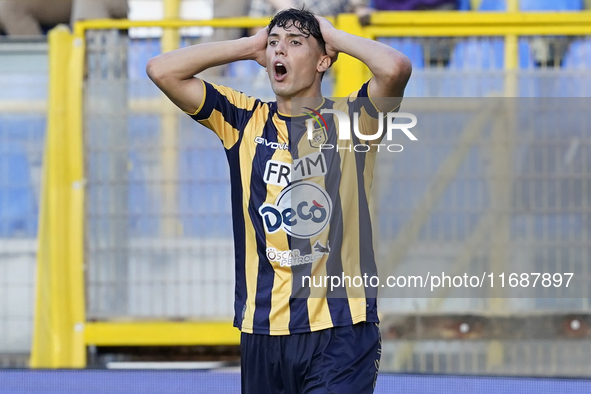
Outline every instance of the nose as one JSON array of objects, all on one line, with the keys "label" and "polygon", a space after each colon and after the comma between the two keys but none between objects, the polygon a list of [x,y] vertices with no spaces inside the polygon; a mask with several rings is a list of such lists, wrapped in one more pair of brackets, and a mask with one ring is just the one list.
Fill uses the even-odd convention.
[{"label": "nose", "polygon": [[285,47],[282,40],[279,40],[276,46],[275,47],[275,54],[277,55],[282,54],[280,55],[285,55]]}]

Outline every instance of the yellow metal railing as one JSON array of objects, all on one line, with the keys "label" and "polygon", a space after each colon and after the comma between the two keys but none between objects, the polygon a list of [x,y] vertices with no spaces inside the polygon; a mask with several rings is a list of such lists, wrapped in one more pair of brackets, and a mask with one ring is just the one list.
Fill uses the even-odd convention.
[{"label": "yellow metal railing", "polygon": [[[83,133],[83,95],[85,60],[85,31],[97,29],[127,29],[137,27],[159,27],[168,32],[184,27],[206,26],[217,27],[254,27],[268,24],[268,18],[230,18],[226,19],[195,21],[172,19],[160,21],[96,20],[77,22],[72,35],[65,27],[59,27],[50,32],[50,90],[48,106],[48,126],[40,223],[35,325],[31,361],[32,367],[47,368],[69,367],[80,368],[86,365],[86,346],[91,344],[106,345],[190,345],[239,344],[239,333],[227,322],[167,322],[155,321],[133,322],[87,322],[85,311],[84,252],[84,169],[82,137]],[[356,16],[349,14],[340,15],[332,21],[338,29],[369,38],[392,36],[400,37],[501,36],[505,37],[505,66],[508,71],[515,70],[518,65],[517,37],[525,35],[591,35],[591,12],[567,13],[522,13],[513,11],[504,13],[449,12],[385,12],[372,15],[370,27],[360,27]],[[344,95],[358,88],[368,77],[368,70],[361,62],[343,54],[335,65],[335,85],[334,96]],[[166,33],[164,49],[174,49],[178,42],[178,35]],[[507,78],[505,95],[514,96],[514,80]]]},{"label": "yellow metal railing", "polygon": [[49,35],[50,51],[49,57],[50,71],[48,114],[48,130],[44,157],[42,193],[40,215],[35,321],[31,360],[31,367],[81,367],[85,366],[84,327],[84,276],[83,272],[84,250],[84,186],[82,130],[82,90],[81,85],[83,77],[83,41],[72,37],[67,28],[62,26],[53,30]]}]

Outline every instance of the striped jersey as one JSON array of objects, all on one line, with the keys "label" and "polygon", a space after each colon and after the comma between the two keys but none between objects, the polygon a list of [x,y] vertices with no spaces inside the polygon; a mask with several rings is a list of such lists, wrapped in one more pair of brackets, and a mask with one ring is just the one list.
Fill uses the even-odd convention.
[{"label": "striped jersey", "polygon": [[[303,333],[363,322],[378,322],[375,292],[350,284],[332,289],[321,280],[334,276],[351,278],[376,275],[369,205],[376,151],[356,152],[349,147],[363,142],[352,132],[350,141],[338,139],[338,124],[332,116],[317,117],[323,109],[337,109],[352,117],[356,111],[359,115],[359,129],[369,131],[362,134],[374,134],[378,126],[378,114],[368,95],[369,82],[347,97],[336,100],[323,99],[321,107],[311,108],[309,114],[295,116],[279,113],[276,102],[265,102],[229,88],[203,81],[205,96],[200,107],[191,117],[216,133],[223,143],[230,168],[231,196],[236,270],[234,325],[245,333],[284,335]],[[340,149],[319,149],[331,145]]]}]

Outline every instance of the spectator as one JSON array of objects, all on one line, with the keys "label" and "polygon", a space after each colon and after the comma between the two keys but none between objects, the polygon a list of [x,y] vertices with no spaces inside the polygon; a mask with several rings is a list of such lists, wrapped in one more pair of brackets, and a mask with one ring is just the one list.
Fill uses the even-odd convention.
[{"label": "spectator", "polygon": [[[317,15],[326,16],[335,16],[341,13],[348,12],[355,12],[360,19],[368,19],[372,10],[367,5],[368,0],[251,0],[248,15],[250,17],[260,17],[273,15],[282,9],[293,8],[299,8],[303,7]],[[253,35],[262,27],[259,27],[250,29],[250,34]]]},{"label": "spectator", "polygon": [[[249,10],[250,0],[215,0],[213,4],[213,19],[222,18],[241,17],[246,16]],[[248,29],[240,28],[215,28],[212,36],[204,37],[203,42],[217,42],[236,39],[244,36]],[[227,73],[228,69],[228,65],[221,65],[216,67],[212,67],[202,72],[202,77],[216,81],[216,78]]]},{"label": "spectator", "polygon": [[[250,2],[249,0],[215,0],[213,4],[213,18],[243,17],[248,14]],[[224,41],[238,38],[242,36],[246,29],[231,28],[233,29],[215,29],[214,34],[211,41]]]},{"label": "spectator", "polygon": [[73,0],[73,6],[71,20],[72,23],[79,20],[111,18],[116,19],[126,19],[129,11],[128,7],[127,0]]},{"label": "spectator", "polygon": [[0,30],[11,36],[31,36],[43,34],[44,28],[54,26],[61,23],[72,23],[78,20],[100,18],[126,18],[128,13],[127,0],[17,0],[0,0]]},{"label": "spectator", "polygon": [[376,10],[404,11],[423,10],[457,10],[459,7],[458,0],[373,0],[373,5]]},{"label": "spectator", "polygon": [[367,0],[310,0],[306,1],[296,0],[252,0],[250,5],[249,16],[254,17],[258,17],[270,15],[274,15],[277,11],[291,7],[300,8],[304,5],[307,9],[316,14],[326,16],[336,15],[344,12],[355,11],[358,15],[366,9]]}]

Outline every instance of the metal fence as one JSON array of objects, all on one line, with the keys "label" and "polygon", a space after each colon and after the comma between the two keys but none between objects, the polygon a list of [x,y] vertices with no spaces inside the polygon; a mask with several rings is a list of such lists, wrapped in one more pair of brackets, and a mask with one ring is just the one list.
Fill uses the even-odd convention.
[{"label": "metal fence", "polygon": [[[233,290],[233,259],[228,172],[222,148],[216,137],[171,106],[147,78],[144,71],[147,60],[161,51],[160,31],[150,27],[141,34],[115,24],[106,27],[81,29],[85,37],[83,101],[83,125],[86,199],[84,209],[85,317],[88,323],[164,319],[182,321],[229,320],[232,314]],[[488,266],[490,258],[500,261],[538,261],[542,269],[556,268],[561,260],[580,268],[588,255],[588,200],[576,200],[588,188],[589,134],[583,126],[559,142],[548,114],[544,124],[529,119],[528,131],[500,144],[492,131],[467,128],[475,112],[449,119],[453,131],[443,130],[441,109],[423,111],[424,129],[416,156],[380,156],[375,191],[377,222],[383,240],[397,242],[400,236],[407,237],[399,264],[436,260],[445,264],[461,260]],[[501,302],[476,299],[443,298],[438,300],[405,299],[381,303],[384,314],[384,371],[472,373],[587,374],[582,368],[568,368],[562,344],[584,350],[586,339],[575,336],[564,339],[468,337],[457,329],[465,313],[506,317],[523,315],[524,311],[580,314],[582,324],[589,307],[587,299],[551,301],[547,299]],[[508,70],[504,37],[379,38],[410,56],[415,68],[406,94],[411,97],[503,97],[509,86],[518,96],[586,96],[589,78],[589,40],[582,36],[556,37],[542,40],[552,48],[545,57],[535,51],[539,37],[529,36],[518,39],[518,68]],[[264,72],[255,64],[242,62],[203,77],[265,99],[273,99]],[[406,338],[394,318],[422,319],[436,314],[452,316],[452,340],[436,336]],[[503,216],[505,231],[500,233],[478,221],[494,212],[488,209],[496,204],[512,209]],[[324,94],[338,92],[346,65],[327,76]],[[495,255],[489,243],[491,236],[496,246],[511,238],[511,253]],[[414,197],[427,208],[425,212],[411,215]],[[536,361],[540,353],[550,353],[551,367]],[[181,46],[201,41],[200,37],[182,38]],[[585,362],[586,352],[579,352],[573,362]],[[377,250],[389,259],[394,254]],[[115,340],[115,333],[100,337]],[[470,137],[470,145],[461,142]]]},{"label": "metal fence", "polygon": [[[101,47],[88,40],[89,73],[86,88],[86,150],[88,158],[87,251],[88,316],[92,318],[137,317],[220,319],[232,316],[233,290],[228,174],[222,149],[215,136],[183,115],[165,109],[155,112],[107,100],[119,88],[118,98],[124,97],[126,85],[136,95],[128,100],[159,97],[155,89],[141,72],[146,60],[158,52],[157,39],[133,39],[126,43],[132,56],[128,75],[115,76],[92,65],[108,63],[96,61],[117,46],[104,39]],[[559,266],[582,273],[588,232],[580,220],[586,213],[584,194],[589,153],[589,136],[580,117],[578,127],[558,131],[550,120],[560,118],[560,112],[540,109],[522,114],[523,122],[495,143],[494,118],[506,118],[506,112],[495,113],[479,131],[470,124],[483,109],[472,101],[430,100],[431,111],[422,109],[422,101],[408,99],[403,109],[419,115],[420,146],[397,156],[382,154],[377,163],[376,208],[379,260],[388,261],[400,255],[400,271],[408,264],[450,265],[460,259],[474,270],[490,267],[491,259],[506,260],[504,265],[546,271]],[[571,368],[586,360],[584,351],[570,363],[556,340],[481,340],[470,342],[439,340],[395,341],[386,335],[383,371],[524,374],[581,374],[583,369]],[[502,38],[444,39],[448,61],[440,49],[439,58],[429,60],[428,51],[442,41],[430,39],[383,39],[408,54],[416,66],[409,88],[409,96],[502,97],[509,74],[504,69]],[[452,297],[438,303],[431,299],[382,300],[383,328],[388,331],[389,319],[411,314],[488,314],[509,315],[566,312],[587,313],[588,299],[545,300],[537,299],[503,301],[484,299],[457,299]],[[573,92],[584,97],[585,63],[576,63],[575,49],[587,47],[587,40],[571,41],[561,61],[534,64],[532,50],[525,46],[520,49],[522,68],[516,73],[520,94],[538,96],[546,89],[552,97]],[[265,78],[258,66],[246,63],[231,67],[206,77],[256,96],[269,97]],[[404,250],[392,251],[392,246],[412,224],[421,230],[411,239],[405,239]],[[498,222],[486,225],[486,216],[506,214],[508,232],[500,231]],[[496,257],[490,243],[510,250]],[[456,171],[440,172],[450,161],[456,161]],[[553,354],[552,360],[537,361],[539,352]],[[109,110],[99,110],[96,100],[111,106]],[[466,147],[462,142],[472,133],[472,143]],[[445,114],[453,107],[456,112],[452,117]],[[431,197],[431,205],[419,205]],[[490,208],[505,201],[508,206]],[[240,73],[250,79],[235,78]],[[548,122],[534,121],[541,116]],[[475,101],[486,107],[485,100]]]},{"label": "metal fence", "polygon": [[[117,316],[151,318],[231,319],[233,310],[233,246],[231,236],[231,214],[229,204],[229,175],[220,143],[212,133],[194,122],[163,99],[144,71],[148,59],[160,52],[160,39],[144,38],[131,38],[116,30],[87,32],[88,77],[85,92],[85,149],[87,160],[88,202],[86,206],[88,311],[88,318],[112,318]],[[260,77],[257,69],[246,63],[243,68],[220,70],[234,74],[227,77],[228,83],[242,81],[242,85]],[[114,48],[121,48],[116,60],[104,62]],[[184,45],[201,40],[185,38]],[[212,78],[223,82],[224,76]]]},{"label": "metal fence", "polygon": [[39,202],[43,146],[45,130],[45,102],[47,91],[47,43],[43,41],[25,40],[0,40],[0,355],[0,366],[24,366],[31,347],[33,312],[34,278],[37,246],[36,242],[38,206]]},{"label": "metal fence", "polygon": [[[219,139],[211,132],[174,108],[161,95],[144,71],[147,60],[161,52],[160,39],[149,37],[158,34],[150,29],[142,29],[140,38],[132,28],[130,37],[116,30],[87,32],[87,55],[88,73],[85,92],[85,149],[88,167],[87,240],[88,318],[112,318],[116,316],[155,318],[187,317],[199,319],[231,319],[233,312],[233,247],[231,227],[229,172]],[[267,100],[273,99],[266,73],[256,62],[245,61],[211,71],[204,78],[211,82],[227,85]],[[180,42],[183,46],[203,42],[199,37],[187,37]],[[112,48],[121,48],[114,61],[104,61],[114,54]],[[328,74],[323,85],[329,89],[332,81]]]},{"label": "metal fence", "polygon": [[[589,175],[591,148],[587,107],[590,100],[581,98],[459,99],[409,99],[403,105],[403,109],[416,115],[420,122],[412,131],[420,140],[406,144],[403,153],[378,155],[374,185],[376,204],[375,226],[377,258],[383,277],[422,274],[473,275],[494,274],[497,281],[494,289],[488,285],[467,292],[461,287],[424,291],[412,299],[402,293],[396,298],[381,299],[380,306],[384,336],[384,370],[456,373],[587,375],[584,366],[591,361],[584,350],[589,344],[587,333],[590,295],[589,291],[590,219]],[[520,292],[508,285],[500,290],[499,273],[569,273],[576,279],[569,287],[550,288],[539,285]]]},{"label": "metal fence", "polygon": [[394,47],[407,55],[413,63],[413,76],[405,93],[406,97],[501,97],[506,95],[508,81],[514,79],[514,97],[587,97],[591,84],[587,69],[591,63],[591,39],[587,36],[534,36],[520,37],[517,43],[517,66],[514,72],[508,73],[505,68],[506,63],[505,40],[503,36],[491,37],[406,37],[380,37],[378,40]]}]

